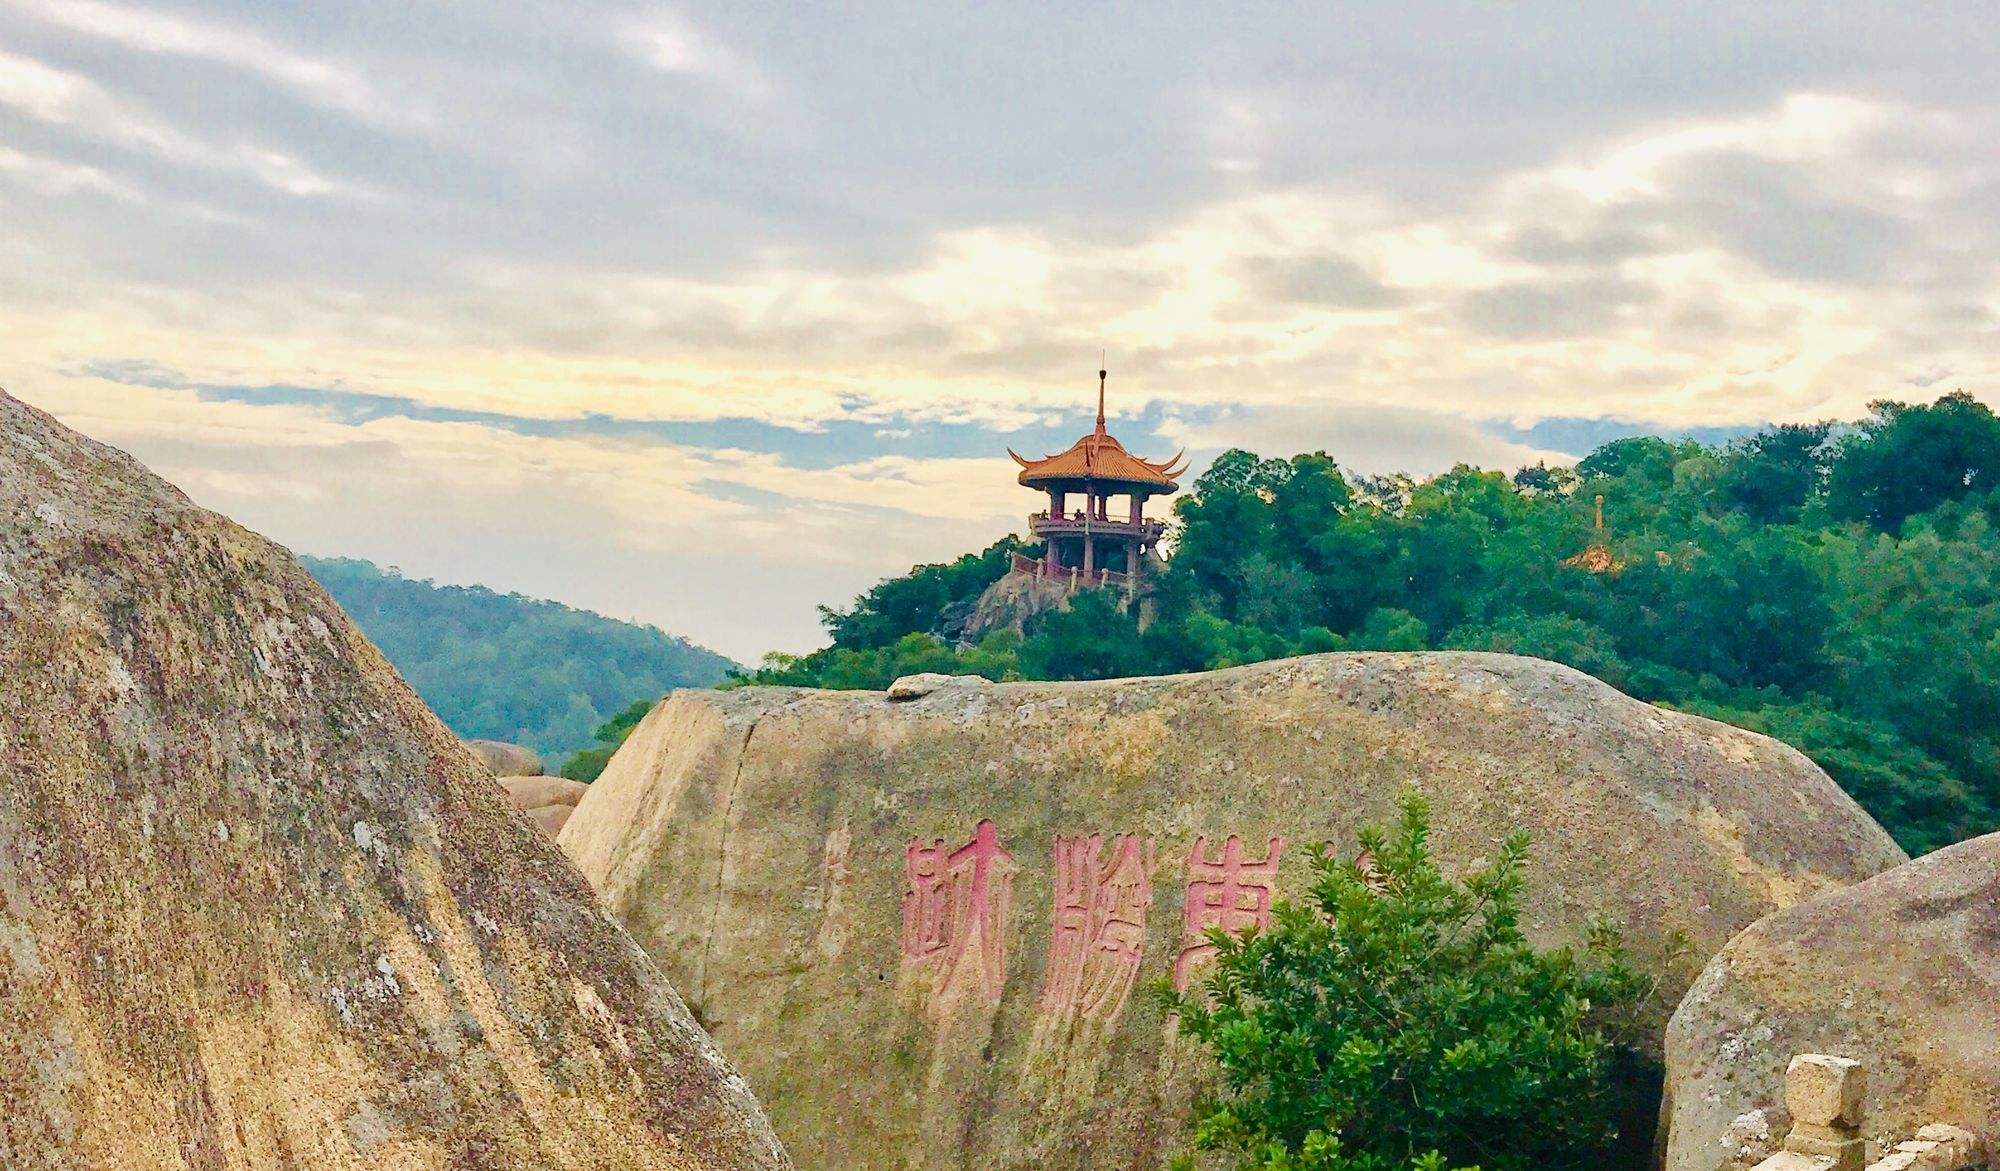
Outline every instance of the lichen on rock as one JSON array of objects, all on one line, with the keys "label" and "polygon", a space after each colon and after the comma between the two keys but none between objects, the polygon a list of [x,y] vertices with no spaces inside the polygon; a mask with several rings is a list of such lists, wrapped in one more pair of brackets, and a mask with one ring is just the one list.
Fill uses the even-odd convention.
[{"label": "lichen on rock", "polygon": [[725,1065],[658,970],[605,916],[585,883],[284,550],[199,507],[135,462],[0,393],[0,1073],[0,1166],[73,1171],[101,1168],[781,1168],[789,1165],[754,1100]]}]

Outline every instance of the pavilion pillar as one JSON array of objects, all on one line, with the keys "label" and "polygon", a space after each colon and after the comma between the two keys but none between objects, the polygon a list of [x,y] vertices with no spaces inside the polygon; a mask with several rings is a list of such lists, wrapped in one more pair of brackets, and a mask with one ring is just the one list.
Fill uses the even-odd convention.
[{"label": "pavilion pillar", "polygon": [[1144,495],[1135,491],[1130,498],[1130,522],[1136,527],[1142,522],[1143,512]]},{"label": "pavilion pillar", "polygon": [[[1046,575],[1053,577],[1059,574],[1061,567],[1059,544],[1052,533],[1045,538],[1044,566]],[[1058,520],[1062,517],[1066,493],[1052,487],[1049,491],[1049,520]]]},{"label": "pavilion pillar", "polygon": [[1092,580],[1095,566],[1094,549],[1094,539],[1087,531],[1083,539],[1082,562],[1082,575],[1087,585]]},{"label": "pavilion pillar", "polygon": [[1135,586],[1139,579],[1140,574],[1141,540],[1134,536],[1127,541],[1127,576]]}]

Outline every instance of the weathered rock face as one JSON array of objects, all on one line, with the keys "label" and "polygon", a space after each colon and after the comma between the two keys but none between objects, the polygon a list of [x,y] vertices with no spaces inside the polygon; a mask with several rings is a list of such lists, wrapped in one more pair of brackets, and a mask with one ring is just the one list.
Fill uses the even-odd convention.
[{"label": "weathered rock face", "polygon": [[754,1101],[692,1021],[660,971],[606,916],[585,884],[285,551],[198,507],[132,461],[0,393],[0,1166],[27,1168],[779,1168],[788,1165]]},{"label": "weathered rock face", "polygon": [[[1313,843],[1330,839],[1348,850],[1360,823],[1388,821],[1405,786],[1433,797],[1438,854],[1453,868],[1490,856],[1507,832],[1525,827],[1536,839],[1527,924],[1542,942],[1575,942],[1599,912],[1622,925],[1638,959],[1661,972],[1670,1006],[1710,953],[1759,916],[1904,860],[1888,837],[1800,754],[1756,734],[1642,705],[1571,669],[1504,655],[1325,655],[1193,676],[1083,684],[1000,684],[958,678],[898,703],[879,693],[762,689],[675,693],[644,720],[582,802],[559,839],[633,933],[663,962],[767,1104],[793,1155],[806,1167],[1155,1167],[1182,1145],[1178,1126],[1199,1060],[1175,1041],[1152,983],[1199,969],[1202,928],[1256,922],[1271,897],[1304,893]],[[1664,962],[1672,932],[1689,937],[1694,954]]]},{"label": "weathered rock face", "polygon": [[510,776],[498,778],[513,806],[525,813],[553,839],[558,834],[587,790],[588,784],[559,777],[533,776]]},{"label": "weathered rock face", "polygon": [[1865,1129],[1871,1138],[1904,1138],[1926,1123],[1950,1123],[1989,1137],[2000,1133],[2000,835],[1989,835],[1928,855],[1851,888],[1825,895],[1753,924],[1713,959],[1676,1010],[1667,1034],[1669,1171],[1712,1171],[1726,1162],[1728,1128],[1740,1114],[1781,1106],[1787,1061],[1797,1052],[1812,1050],[1857,1059],[1869,1069]]},{"label": "weathered rock face", "polygon": [[1011,629],[1020,634],[1027,622],[1040,614],[1064,607],[1072,591],[1067,582],[1019,573],[1008,573],[989,586],[976,601],[959,635],[966,641],[975,642],[988,633],[1002,629]]},{"label": "weathered rock face", "polygon": [[530,777],[543,775],[545,770],[544,762],[535,751],[527,747],[494,740],[472,740],[464,742],[467,749],[497,777]]}]

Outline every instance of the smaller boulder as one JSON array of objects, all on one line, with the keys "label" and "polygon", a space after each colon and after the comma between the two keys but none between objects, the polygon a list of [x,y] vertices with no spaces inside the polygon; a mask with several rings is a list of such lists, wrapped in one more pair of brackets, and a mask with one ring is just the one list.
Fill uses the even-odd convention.
[{"label": "smaller boulder", "polygon": [[574,811],[574,806],[551,805],[536,808],[528,812],[531,820],[552,840],[558,836]]},{"label": "smaller boulder", "polygon": [[500,783],[514,807],[526,813],[552,838],[558,834],[590,786],[584,783],[560,777],[539,776],[499,777]]},{"label": "smaller boulder", "polygon": [[975,676],[953,675],[932,672],[899,677],[891,683],[886,696],[892,701],[906,701],[923,697],[956,680],[980,678]]},{"label": "smaller boulder", "polygon": [[[1868,1067],[1867,1137],[1883,1141],[1941,1121],[1986,1134],[2000,1132],[2000,833],[1942,849],[1842,890],[1833,891],[1757,920],[1718,952],[1681,1002],[1666,1032],[1668,1150],[1664,1171],[1713,1171],[1732,1118],[1777,1104],[1790,1055],[1806,1050],[1834,1051]],[[1838,1064],[1825,1064],[1785,1093],[1793,1123],[1830,1125],[1855,1118],[1862,1092]]]},{"label": "smaller boulder", "polygon": [[473,755],[497,777],[540,776],[545,772],[544,762],[535,751],[527,747],[494,740],[468,740],[466,745]]}]

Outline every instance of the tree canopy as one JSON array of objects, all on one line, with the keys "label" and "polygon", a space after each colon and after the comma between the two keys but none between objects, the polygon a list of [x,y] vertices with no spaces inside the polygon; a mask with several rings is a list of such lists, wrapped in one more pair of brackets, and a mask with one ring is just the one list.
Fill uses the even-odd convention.
[{"label": "tree canopy", "polygon": [[[1092,593],[1031,625],[966,645],[962,618],[980,591],[1006,571],[1013,541],[882,584],[844,611],[827,611],[833,645],[810,656],[772,660],[754,680],[879,689],[897,675],[924,670],[975,672],[993,678],[1086,678],[1210,669],[1323,650],[1486,649],[1544,657],[1582,669],[1639,698],[1765,731],[1807,752],[1912,851],[1929,850],[2000,825],[2000,418],[1969,395],[1951,394],[1929,404],[1877,403],[1859,424],[1780,425],[1723,446],[1645,437],[1609,442],[1571,468],[1535,466],[1510,475],[1464,466],[1428,479],[1353,476],[1317,451],[1279,460],[1234,450],[1221,456],[1175,501],[1170,560],[1154,591],[1155,618],[1144,631],[1111,593]],[[1604,496],[1607,531],[1594,531],[1594,497]],[[1601,540],[1602,560],[1577,557]]]}]

